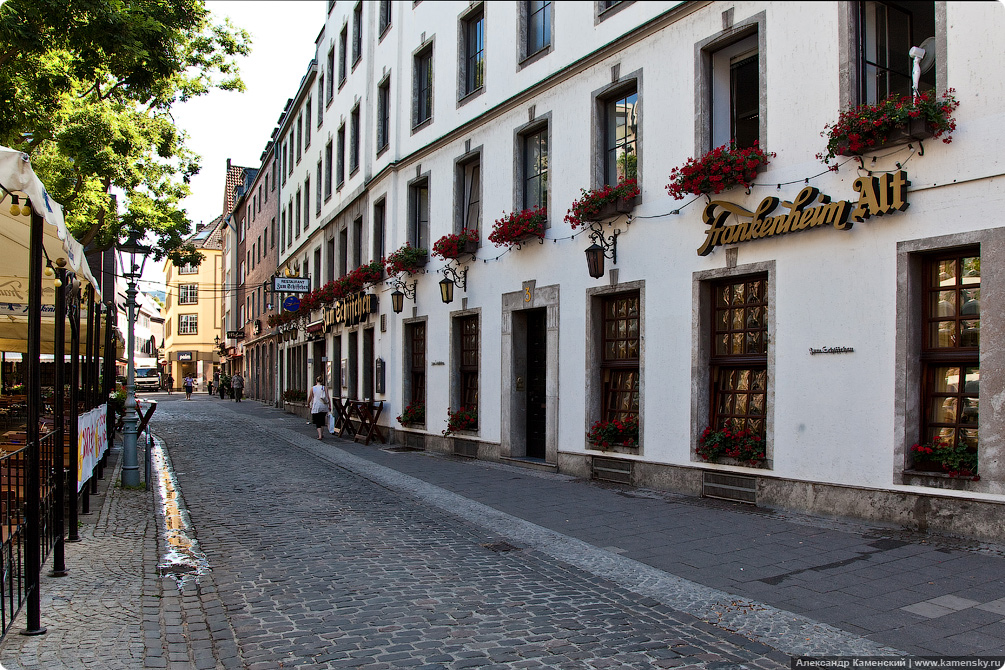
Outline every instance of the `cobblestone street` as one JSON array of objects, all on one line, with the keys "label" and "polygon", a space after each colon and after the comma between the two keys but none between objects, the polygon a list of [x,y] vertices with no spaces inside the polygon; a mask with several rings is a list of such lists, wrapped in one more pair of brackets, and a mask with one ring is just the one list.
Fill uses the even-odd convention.
[{"label": "cobblestone street", "polygon": [[[199,541],[212,567],[212,578],[237,642],[237,655],[247,668],[310,667],[666,667],[683,664],[742,663],[758,667],[780,667],[788,657],[765,645],[701,621],[500,536],[490,528],[474,525],[317,457],[304,448],[305,436],[285,436],[230,414],[228,404],[195,402],[161,404],[157,431],[170,445],[170,453]],[[203,595],[206,609],[215,604]]]},{"label": "cobblestone street", "polygon": [[[271,670],[278,668],[529,668],[788,667],[791,657],[1002,654],[1005,608],[1001,547],[838,520],[831,520],[599,483],[506,465],[327,439],[320,443],[303,419],[251,402],[160,395],[153,426],[168,467],[158,477],[160,493],[118,489],[120,451],[114,451],[89,515],[81,516],[81,542],[67,545],[68,578],[42,578],[42,619],[49,633],[28,638],[12,631],[0,646],[0,662],[6,670],[132,669]],[[164,517],[172,493],[180,497],[182,513]]]}]

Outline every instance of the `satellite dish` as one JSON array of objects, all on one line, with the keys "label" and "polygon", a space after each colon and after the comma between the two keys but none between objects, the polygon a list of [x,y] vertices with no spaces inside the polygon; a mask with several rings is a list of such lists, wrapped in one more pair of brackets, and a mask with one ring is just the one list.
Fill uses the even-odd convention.
[{"label": "satellite dish", "polygon": [[920,66],[921,71],[923,74],[928,72],[935,65],[936,59],[936,47],[935,36],[927,37],[920,45],[920,48],[925,49],[925,56],[921,59]]}]

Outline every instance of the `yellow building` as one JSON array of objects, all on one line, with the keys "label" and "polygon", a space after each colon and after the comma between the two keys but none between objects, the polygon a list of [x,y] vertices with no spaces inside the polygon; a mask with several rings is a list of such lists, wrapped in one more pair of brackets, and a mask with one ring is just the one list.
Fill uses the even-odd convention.
[{"label": "yellow building", "polygon": [[164,315],[165,319],[165,349],[174,388],[180,388],[186,376],[191,375],[196,383],[196,389],[204,390],[219,368],[219,343],[222,322],[220,292],[222,284],[222,216],[208,224],[201,227],[187,242],[192,243],[205,257],[199,266],[176,266],[169,260],[165,262],[166,292]]}]

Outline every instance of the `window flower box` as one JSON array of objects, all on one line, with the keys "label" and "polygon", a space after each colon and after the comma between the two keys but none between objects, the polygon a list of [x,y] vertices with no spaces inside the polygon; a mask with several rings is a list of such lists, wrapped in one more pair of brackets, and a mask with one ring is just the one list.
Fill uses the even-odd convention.
[{"label": "window flower box", "polygon": [[463,407],[455,412],[448,409],[448,428],[441,433],[446,436],[463,431],[473,431],[477,430],[478,424],[478,419],[477,408],[469,408]]},{"label": "window flower box", "polygon": [[742,430],[734,433],[729,429],[713,430],[708,426],[700,436],[696,452],[699,457],[705,462],[732,463],[754,467],[763,467],[766,460],[766,446],[764,440],[759,436],[747,430]]},{"label": "window flower box", "polygon": [[717,194],[736,186],[750,187],[757,175],[776,154],[761,150],[756,140],[751,147],[740,149],[732,142],[719,147],[698,158],[689,158],[684,165],[673,169],[670,175],[670,183],[665,186],[670,195],[677,200],[684,199],[688,194],[699,195]]},{"label": "window flower box", "polygon": [[639,442],[639,425],[637,417],[631,416],[622,420],[618,419],[612,420],[599,420],[595,422],[586,436],[588,442],[596,448],[602,450],[620,450],[624,449],[637,450]]},{"label": "window flower box", "polygon": [[396,419],[402,426],[420,426],[425,424],[425,408],[423,404],[417,403],[413,403],[408,405]]},{"label": "window flower box", "polygon": [[437,256],[445,260],[456,259],[466,254],[474,255],[477,251],[479,239],[479,231],[475,229],[469,229],[465,228],[458,233],[445,235],[434,243],[432,252],[434,256]]},{"label": "window flower box", "polygon": [[547,209],[543,207],[536,207],[505,215],[494,222],[493,229],[487,239],[497,246],[517,246],[534,237],[543,239],[545,234],[545,225],[547,221]]},{"label": "window flower box", "polygon": [[586,222],[607,220],[621,214],[627,214],[635,207],[640,192],[635,179],[629,179],[620,182],[615,186],[606,185],[600,188],[589,191],[582,189],[582,196],[573,202],[564,219],[573,229],[586,225]]},{"label": "window flower box", "polygon": [[969,479],[975,481],[979,481],[980,477],[978,473],[978,453],[962,441],[954,446],[943,440],[937,439],[931,443],[921,444],[914,444],[911,449],[911,455],[914,462],[913,470],[920,472],[929,472],[942,473],[951,478]]},{"label": "window flower box", "polygon": [[428,261],[428,250],[412,247],[409,242],[401,247],[387,256],[385,260],[388,275],[396,275],[401,273],[414,274],[424,267]]},{"label": "window flower box", "polygon": [[911,96],[892,96],[874,105],[861,105],[841,113],[836,124],[827,124],[821,135],[827,138],[827,151],[816,156],[826,164],[838,156],[852,156],[870,152],[892,145],[920,139],[941,138],[944,143],[951,143],[956,124],[952,114],[959,105],[954,96],[954,89],[950,89],[939,99],[930,92],[920,93],[916,100]]}]

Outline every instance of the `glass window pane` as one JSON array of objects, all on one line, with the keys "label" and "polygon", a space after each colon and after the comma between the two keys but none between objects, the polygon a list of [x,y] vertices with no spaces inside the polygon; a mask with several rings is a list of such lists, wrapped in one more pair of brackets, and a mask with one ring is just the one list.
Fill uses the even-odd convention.
[{"label": "glass window pane", "polygon": [[956,367],[937,367],[934,372],[935,380],[934,391],[937,393],[957,393],[960,379],[960,368]]},{"label": "glass window pane", "polygon": [[961,326],[960,347],[979,347],[980,320],[961,321]]},{"label": "glass window pane", "polygon": [[933,273],[933,286],[952,286],[956,284],[956,260],[946,260],[944,261],[939,261],[937,265],[937,272]]},{"label": "glass window pane", "polygon": [[932,402],[932,423],[939,424],[953,424],[957,423],[957,398],[953,397],[941,397],[935,396]]},{"label": "glass window pane", "polygon": [[962,276],[961,283],[965,285],[975,284],[980,282],[980,256],[974,257],[964,257],[961,262],[962,270]]}]

